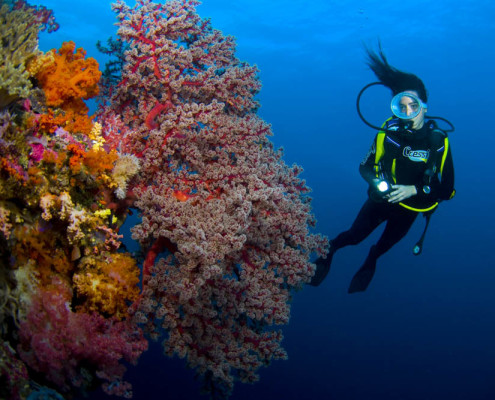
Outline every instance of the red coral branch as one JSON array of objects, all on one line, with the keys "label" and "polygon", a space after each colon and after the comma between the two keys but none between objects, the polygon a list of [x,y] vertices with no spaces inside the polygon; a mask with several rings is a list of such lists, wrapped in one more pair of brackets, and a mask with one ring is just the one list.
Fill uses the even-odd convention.
[{"label": "red coral branch", "polygon": [[170,101],[166,101],[164,104],[157,102],[156,104],[148,114],[145,120],[145,123],[149,130],[158,128],[158,124],[155,121],[155,119],[158,115],[167,112],[170,108],[174,107]]}]

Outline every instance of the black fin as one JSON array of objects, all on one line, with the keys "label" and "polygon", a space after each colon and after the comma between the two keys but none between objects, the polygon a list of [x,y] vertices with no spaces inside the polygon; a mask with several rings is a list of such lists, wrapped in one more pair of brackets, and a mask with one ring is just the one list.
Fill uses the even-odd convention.
[{"label": "black fin", "polygon": [[357,272],[354,276],[350,284],[348,291],[349,294],[357,292],[362,292],[366,290],[374,276],[376,268],[376,257],[369,255],[361,268]]},{"label": "black fin", "polygon": [[308,284],[312,286],[319,286],[323,281],[329,273],[332,260],[334,252],[330,251],[324,260],[321,256],[315,261],[316,267],[315,273],[311,280]]}]

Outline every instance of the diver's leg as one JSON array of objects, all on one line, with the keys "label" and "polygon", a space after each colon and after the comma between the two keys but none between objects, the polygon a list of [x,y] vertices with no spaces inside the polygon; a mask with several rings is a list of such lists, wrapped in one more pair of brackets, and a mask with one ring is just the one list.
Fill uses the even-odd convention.
[{"label": "diver's leg", "polygon": [[348,289],[348,293],[352,293],[365,291],[369,285],[374,275],[376,268],[376,262],[378,258],[385,253],[405,236],[409,230],[417,216],[417,213],[397,206],[392,209],[384,231],[376,245],[372,246],[368,255],[363,265],[354,276]]},{"label": "diver's leg", "polygon": [[376,244],[376,257],[378,258],[389,250],[405,236],[410,229],[418,214],[418,213],[404,208],[400,206],[396,206],[399,208],[394,208],[389,219],[388,220],[383,233]]},{"label": "diver's leg", "polygon": [[361,242],[368,236],[385,220],[384,209],[385,204],[375,202],[370,199],[368,199],[362,207],[350,229],[340,234],[335,238],[331,240],[331,244],[335,251],[349,245],[355,245]]},{"label": "diver's leg", "polygon": [[379,206],[374,202],[368,199],[362,207],[350,229],[340,234],[334,239],[330,241],[330,248],[325,258],[320,257],[315,261],[316,267],[315,273],[309,284],[313,286],[319,286],[328,275],[333,257],[336,251],[341,248],[350,245],[354,245],[359,243],[367,237],[384,219],[381,215],[382,213]]}]

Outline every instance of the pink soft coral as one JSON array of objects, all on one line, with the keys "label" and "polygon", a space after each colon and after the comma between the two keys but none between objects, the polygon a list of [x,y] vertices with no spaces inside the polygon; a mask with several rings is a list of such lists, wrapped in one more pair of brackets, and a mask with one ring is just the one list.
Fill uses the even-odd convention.
[{"label": "pink soft coral", "polygon": [[121,380],[126,369],[120,362],[124,360],[128,362],[135,363],[140,355],[147,347],[147,342],[138,328],[126,321],[119,321],[112,319],[106,319],[97,314],[76,313],[71,310],[70,304],[72,293],[70,286],[59,279],[46,288],[42,289],[34,296],[26,319],[20,326],[20,343],[18,350],[23,360],[34,370],[42,373],[62,390],[68,391],[71,385],[78,386],[83,385],[84,368],[89,366],[104,383],[102,387],[112,394],[118,394],[125,397],[131,397],[130,385]]}]

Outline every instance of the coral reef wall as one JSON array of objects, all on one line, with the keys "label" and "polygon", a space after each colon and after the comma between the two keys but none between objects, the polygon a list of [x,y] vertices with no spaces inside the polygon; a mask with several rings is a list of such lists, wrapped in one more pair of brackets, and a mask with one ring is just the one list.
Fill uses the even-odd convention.
[{"label": "coral reef wall", "polygon": [[[138,161],[105,146],[100,124],[91,119],[83,100],[96,96],[101,73],[96,59],[86,58],[84,49],[76,49],[74,42],[64,43],[60,49],[44,53],[37,50],[38,31],[44,27],[56,27],[52,14],[43,7],[33,7],[22,1],[10,3],[3,2],[1,8],[2,50],[0,119],[0,328],[0,398],[25,398],[31,392],[42,390],[38,384],[49,385],[66,395],[91,390],[100,385],[109,393],[128,397],[132,395],[131,386],[122,380],[125,369],[122,361],[135,363],[148,344],[140,327],[129,318],[128,306],[138,299],[140,270],[131,254],[121,251],[119,229],[127,214],[127,205],[114,193],[138,172]],[[126,174],[122,174],[122,165],[135,165]]]},{"label": "coral reef wall", "polygon": [[[11,44],[0,67],[0,288],[2,341],[0,368],[3,391],[13,398],[23,398],[42,384],[68,395],[89,391],[100,385],[109,394],[132,397],[131,385],[123,380],[123,361],[135,363],[147,346],[147,339],[164,339],[165,354],[180,356],[203,377],[206,392],[229,396],[235,381],[256,382],[259,368],[285,356],[280,326],[289,323],[291,295],[309,281],[315,270],[310,258],[326,253],[327,239],[310,231],[314,224],[306,183],[300,178],[301,167],[286,165],[270,141],[271,127],[258,116],[256,96],[261,87],[257,69],[235,58],[235,40],[223,34],[197,15],[194,0],[172,0],[162,4],[140,0],[131,8],[121,1],[114,4],[119,26],[118,37],[106,51],[116,57],[102,78],[98,63],[70,41],[46,53],[37,50],[38,30],[56,27],[51,11],[22,2],[2,2],[3,40]],[[122,249],[119,231],[132,207],[141,217],[131,233],[142,247],[143,259]],[[19,42],[20,31],[12,25],[25,13],[27,39]],[[98,113],[91,117],[84,101],[98,95]],[[11,70],[18,74],[13,85]]]}]

